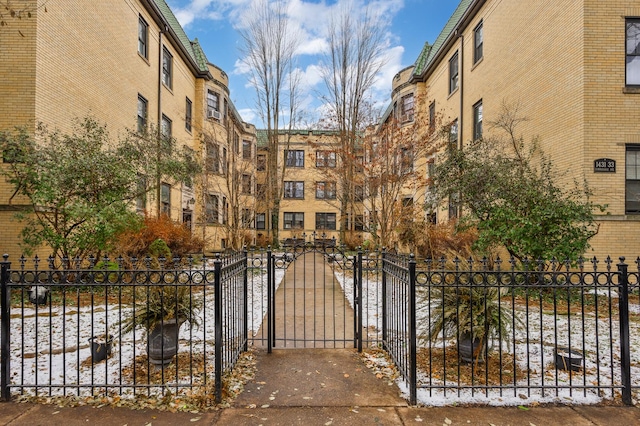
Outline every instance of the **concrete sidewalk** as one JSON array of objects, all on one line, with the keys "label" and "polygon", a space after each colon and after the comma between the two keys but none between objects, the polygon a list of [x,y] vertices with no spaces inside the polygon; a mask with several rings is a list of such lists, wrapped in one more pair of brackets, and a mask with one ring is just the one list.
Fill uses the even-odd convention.
[{"label": "concrete sidewalk", "polygon": [[633,407],[609,406],[552,406],[524,408],[470,407],[409,407],[394,384],[383,378],[378,378],[366,367],[358,354],[353,350],[335,349],[279,349],[268,355],[263,349],[257,352],[257,372],[255,378],[245,385],[245,390],[236,400],[231,408],[201,413],[173,413],[150,410],[135,410],[107,407],[96,408],[90,407],[62,408],[51,405],[0,403],[0,425],[118,425],[137,426],[198,424],[205,425],[436,425],[524,425],[610,425],[623,426],[640,424],[640,409]]}]

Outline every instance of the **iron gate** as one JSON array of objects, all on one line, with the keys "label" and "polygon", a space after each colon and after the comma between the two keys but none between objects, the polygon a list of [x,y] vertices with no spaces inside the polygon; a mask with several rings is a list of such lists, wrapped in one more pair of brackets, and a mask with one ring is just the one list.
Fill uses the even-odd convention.
[{"label": "iron gate", "polygon": [[257,312],[264,312],[260,327],[252,338],[254,345],[266,347],[270,353],[273,348],[362,348],[362,315],[360,311],[362,262],[357,262],[362,255],[347,253],[343,248],[336,245],[335,239],[313,238],[309,241],[304,238],[293,238],[284,240],[280,251],[268,251],[261,256],[255,256],[249,259],[249,267],[266,271],[266,294],[264,300],[252,300],[249,304],[265,303],[262,309],[253,309]]}]

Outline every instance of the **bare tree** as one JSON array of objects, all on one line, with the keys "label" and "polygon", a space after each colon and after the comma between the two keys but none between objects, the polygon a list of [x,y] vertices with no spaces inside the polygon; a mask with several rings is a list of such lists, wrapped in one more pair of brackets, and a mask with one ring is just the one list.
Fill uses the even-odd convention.
[{"label": "bare tree", "polygon": [[338,180],[341,222],[340,227],[341,238],[344,242],[349,217],[354,215],[355,185],[355,178],[362,152],[362,148],[358,141],[361,133],[375,118],[371,113],[371,105],[367,100],[376,78],[385,62],[382,54],[385,44],[384,33],[385,23],[373,11],[369,6],[355,10],[353,3],[349,3],[330,18],[328,33],[329,48],[322,71],[323,79],[328,92],[326,102],[330,112],[330,120],[339,134],[339,147],[337,151],[339,158]]},{"label": "bare tree", "polygon": [[266,131],[267,146],[268,152],[266,168],[266,201],[271,219],[270,235],[274,246],[278,246],[278,237],[280,202],[283,195],[283,185],[286,162],[279,159],[279,149],[282,143],[287,143],[288,136],[282,141],[281,134],[289,135],[291,129],[297,118],[298,104],[299,74],[295,72],[295,55],[301,39],[290,24],[286,9],[287,3],[282,0],[271,1],[265,0],[257,0],[252,5],[240,33],[243,43],[241,50],[244,56],[244,62],[251,74],[251,82],[257,93],[257,109]]},{"label": "bare tree", "polygon": [[413,122],[403,122],[392,115],[385,122],[366,133],[363,145],[366,157],[364,165],[364,179],[367,198],[364,205],[369,217],[369,233],[377,246],[385,245],[389,247],[410,243],[403,236],[407,229],[422,223],[426,212],[425,196],[429,180],[425,172],[430,157],[443,146],[443,137],[449,138],[448,132],[438,124],[442,119],[437,116],[428,118],[425,112],[416,111]]}]

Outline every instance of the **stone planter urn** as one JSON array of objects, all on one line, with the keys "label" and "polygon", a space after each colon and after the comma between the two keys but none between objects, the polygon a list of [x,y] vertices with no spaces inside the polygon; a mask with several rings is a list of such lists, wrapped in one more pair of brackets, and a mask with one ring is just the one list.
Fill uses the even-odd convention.
[{"label": "stone planter urn", "polygon": [[180,327],[184,321],[180,321],[174,318],[158,322],[154,327],[149,330],[147,338],[147,347],[149,362],[154,365],[163,366],[171,363],[178,351],[178,336]]}]

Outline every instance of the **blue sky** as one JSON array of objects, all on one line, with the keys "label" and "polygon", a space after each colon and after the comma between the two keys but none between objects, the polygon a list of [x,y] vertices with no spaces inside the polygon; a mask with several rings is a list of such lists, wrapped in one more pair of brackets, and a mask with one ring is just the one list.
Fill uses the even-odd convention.
[{"label": "blue sky", "polygon": [[[328,21],[330,10],[341,2],[348,1],[370,5],[383,13],[384,19],[388,24],[387,33],[386,64],[371,94],[381,108],[389,103],[392,77],[400,70],[414,63],[426,41],[433,42],[458,4],[460,0],[288,0],[290,4],[291,18],[303,29],[305,37],[305,51],[299,55],[298,64],[308,83],[305,106],[312,118],[320,106],[317,93],[322,90],[322,83],[314,71],[322,56],[320,48],[324,23]],[[248,75],[242,72],[239,34],[234,25],[246,11],[251,0],[166,0],[191,40],[197,38],[201,44],[209,61],[220,67],[229,75],[231,99],[245,121],[261,126],[255,113],[254,89],[248,86]]]}]

